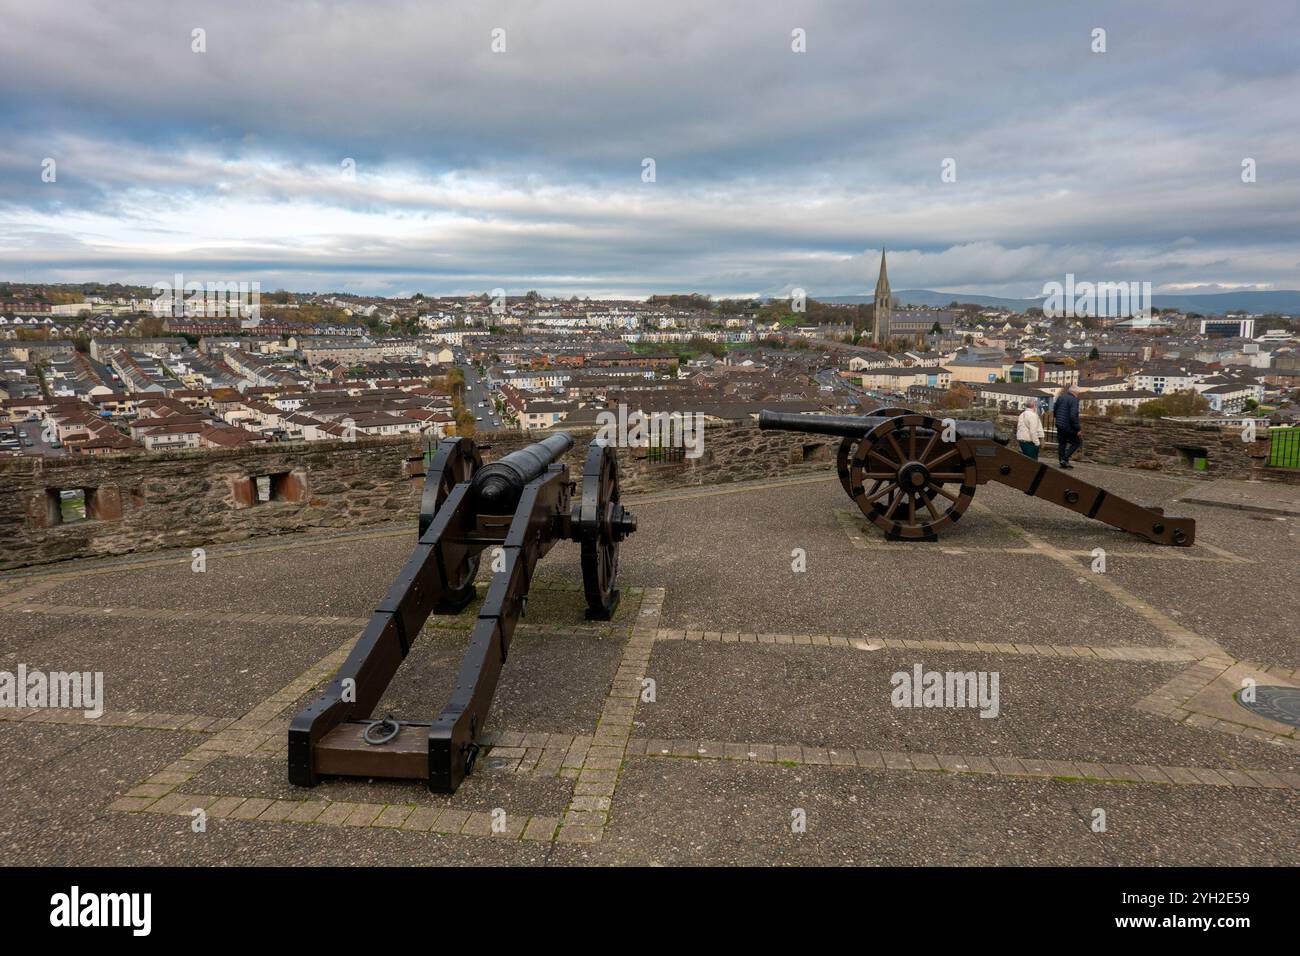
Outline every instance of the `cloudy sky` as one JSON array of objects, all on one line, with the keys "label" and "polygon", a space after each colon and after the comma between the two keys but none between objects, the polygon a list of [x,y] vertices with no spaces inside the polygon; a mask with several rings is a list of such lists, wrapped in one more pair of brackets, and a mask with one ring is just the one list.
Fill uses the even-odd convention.
[{"label": "cloudy sky", "polygon": [[[894,287],[1033,296],[1050,280],[1151,281],[1157,292],[1300,288],[1300,6],[1293,0],[1059,3],[1048,0],[747,0],[544,0],[244,2],[0,0],[0,280],[82,281],[247,280],[272,288],[388,294],[518,292],[637,296],[662,291],[778,295],[798,286],[814,296],[870,292],[884,245]],[[1242,182],[1244,159],[1254,159],[1256,182]],[[792,51],[794,30],[804,30],[806,53]],[[1093,52],[1095,29],[1105,29],[1105,53]],[[644,159],[654,159],[654,182],[643,182]],[[942,181],[946,159],[955,161],[955,182]]]}]

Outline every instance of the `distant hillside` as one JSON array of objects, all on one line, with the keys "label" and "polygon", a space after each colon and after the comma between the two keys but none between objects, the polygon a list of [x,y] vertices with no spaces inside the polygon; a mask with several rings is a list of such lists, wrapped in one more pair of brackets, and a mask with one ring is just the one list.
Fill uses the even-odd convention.
[{"label": "distant hillside", "polygon": [[[1300,291],[1243,291],[1207,294],[1173,295],[1156,294],[1152,296],[1154,308],[1171,308],[1208,315],[1223,314],[1227,312],[1242,309],[1254,314],[1274,312],[1293,316],[1300,315]],[[895,299],[905,305],[929,307],[942,307],[954,302],[1004,308],[1019,312],[1040,304],[1041,298],[1010,298],[962,293],[942,292],[930,290],[902,290],[893,294]],[[850,304],[871,303],[873,295],[856,296],[816,297],[822,302]]]}]

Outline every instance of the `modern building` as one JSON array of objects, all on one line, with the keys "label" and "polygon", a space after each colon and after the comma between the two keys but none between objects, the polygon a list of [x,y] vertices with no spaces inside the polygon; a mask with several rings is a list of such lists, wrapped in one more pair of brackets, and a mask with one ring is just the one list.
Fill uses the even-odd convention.
[{"label": "modern building", "polygon": [[1200,322],[1200,334],[1210,338],[1254,338],[1255,320],[1251,318],[1218,316],[1210,318],[1203,318]]}]

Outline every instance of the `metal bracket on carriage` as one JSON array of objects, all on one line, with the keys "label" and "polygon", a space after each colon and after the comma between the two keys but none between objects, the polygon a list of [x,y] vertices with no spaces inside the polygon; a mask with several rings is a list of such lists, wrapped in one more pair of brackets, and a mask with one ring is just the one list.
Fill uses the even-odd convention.
[{"label": "metal bracket on carriage", "polygon": [[[601,441],[590,444],[579,484],[570,480],[568,466],[558,460],[575,444],[568,433],[558,433],[485,465],[475,441],[464,436],[440,442],[429,468],[421,498],[418,543],[349,656],[320,698],[301,711],[289,725],[289,782],[310,787],[327,775],[424,779],[435,792],[453,792],[472,769],[491,700],[539,560],[561,539],[579,542],[588,619],[609,620],[618,605],[617,577],[619,544],[637,528],[635,518],[620,504],[616,452]],[[369,718],[431,613],[457,614],[477,597],[476,579],[483,550],[500,547],[503,566],[492,576],[449,702],[430,723]],[[372,728],[383,723],[382,735]]]},{"label": "metal bracket on carriage", "polygon": [[949,421],[899,408],[882,408],[868,416],[821,416],[761,411],[758,428],[840,436],[836,470],[843,488],[867,518],[892,540],[937,541],[939,532],[960,521],[979,485],[994,481],[1163,545],[1190,546],[1195,540],[1195,520],[1165,517],[1162,509],[1139,506],[1070,474],[1029,458],[1010,448],[991,422],[956,420],[947,428]]}]

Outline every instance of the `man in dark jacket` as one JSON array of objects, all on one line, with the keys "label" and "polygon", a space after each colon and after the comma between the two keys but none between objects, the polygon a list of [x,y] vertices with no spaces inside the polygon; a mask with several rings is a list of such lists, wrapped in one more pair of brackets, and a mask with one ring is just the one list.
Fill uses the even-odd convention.
[{"label": "man in dark jacket", "polygon": [[1053,412],[1057,431],[1059,468],[1070,469],[1069,458],[1082,447],[1081,426],[1079,411],[1078,385],[1072,385],[1063,390],[1054,405]]}]

